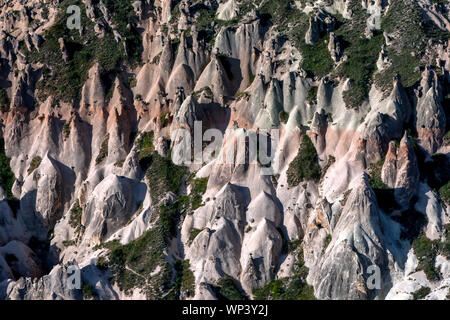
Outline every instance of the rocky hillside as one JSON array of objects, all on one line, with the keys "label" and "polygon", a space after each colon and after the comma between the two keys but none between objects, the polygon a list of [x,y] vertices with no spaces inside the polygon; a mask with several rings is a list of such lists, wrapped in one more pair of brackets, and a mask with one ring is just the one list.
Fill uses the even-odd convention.
[{"label": "rocky hillside", "polygon": [[[141,0],[13,0],[0,3],[0,299],[449,299],[450,277],[450,39],[450,4],[447,0]],[[67,286],[73,268],[81,270],[79,287]]]}]

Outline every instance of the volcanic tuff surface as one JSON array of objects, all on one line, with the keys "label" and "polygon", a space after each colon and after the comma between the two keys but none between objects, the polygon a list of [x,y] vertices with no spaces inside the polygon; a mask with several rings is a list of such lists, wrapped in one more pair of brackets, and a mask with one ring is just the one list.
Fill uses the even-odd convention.
[{"label": "volcanic tuff surface", "polygon": [[[450,165],[450,113],[449,102],[450,40],[449,2],[440,0],[325,0],[321,1],[253,0],[15,0],[0,2],[0,299],[449,299],[450,280]],[[215,159],[186,165],[172,163],[191,145],[187,140],[180,146],[179,127],[192,131],[199,120],[205,130],[215,128],[224,135]],[[267,176],[263,162],[248,160],[248,140],[257,135],[265,138],[273,155],[272,164],[278,170]],[[74,266],[81,268],[81,289],[67,288],[68,270]],[[69,29],[67,23],[77,11],[66,12],[72,4],[80,8],[80,28]],[[279,129],[279,143],[263,129]],[[249,161],[219,161],[227,154]]]}]

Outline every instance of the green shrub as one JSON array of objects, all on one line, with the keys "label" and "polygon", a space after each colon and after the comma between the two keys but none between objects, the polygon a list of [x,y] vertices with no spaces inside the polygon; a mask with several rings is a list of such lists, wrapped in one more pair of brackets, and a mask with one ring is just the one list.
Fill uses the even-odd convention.
[{"label": "green shrub", "polygon": [[342,94],[347,107],[357,109],[366,98],[367,100],[369,91],[373,82],[373,75],[376,69],[376,64],[384,39],[382,32],[376,30],[369,40],[365,35],[366,23],[368,16],[366,10],[362,8],[361,2],[356,0],[351,0],[348,5],[352,12],[352,18],[348,20],[339,15],[337,17],[339,25],[335,33],[344,49],[343,55],[347,55],[347,60],[341,63],[335,73],[340,77],[351,79],[351,84],[349,89]]},{"label": "green shrub", "polygon": [[317,76],[321,77],[331,72],[334,63],[328,50],[327,36],[323,34],[319,40],[315,44],[311,45],[306,44],[305,40],[305,36],[309,26],[309,16],[297,9],[294,0],[280,0],[278,1],[264,1],[259,8],[261,15],[270,19],[275,24],[277,29],[281,34],[286,35],[289,40],[298,48],[302,55],[301,67],[311,76]]},{"label": "green shrub", "polygon": [[323,248],[323,252],[325,252],[328,246],[332,239],[332,236],[329,234],[328,233],[324,240]]},{"label": "green shrub", "polygon": [[28,174],[30,174],[35,171],[34,170],[38,168],[41,163],[42,159],[41,157],[37,156],[33,158],[27,171]]},{"label": "green shrub", "polygon": [[321,169],[318,162],[318,156],[315,148],[311,140],[307,135],[303,135],[303,138],[297,155],[294,159],[289,165],[287,172],[287,182],[290,187],[298,186],[299,183],[304,180],[308,180],[319,181],[321,176]]},{"label": "green shrub", "polygon": [[190,232],[189,239],[190,243],[191,242],[205,229],[200,229],[192,228]]},{"label": "green shrub", "polygon": [[70,211],[69,221],[69,225],[73,228],[74,228],[76,233],[79,234],[81,233],[83,229],[82,222],[82,217],[83,211],[79,203],[79,202],[78,198],[72,207]]},{"label": "green shrub", "polygon": [[70,135],[70,125],[69,123],[65,123],[63,126],[63,130],[62,131],[64,140],[66,140]]},{"label": "green shrub", "polygon": [[170,114],[169,112],[166,112],[160,115],[160,120],[161,128],[164,128],[168,126],[169,122]]},{"label": "green shrub", "polygon": [[294,269],[294,273],[292,277],[272,280],[262,287],[258,289],[253,290],[253,293],[255,300],[313,300],[315,299],[313,287],[307,284],[306,279],[308,274],[308,270],[304,263],[302,250],[298,248],[296,257],[297,261]]},{"label": "green shrub", "polygon": [[449,182],[443,186],[439,189],[439,194],[442,200],[448,204],[450,204],[450,182]]},{"label": "green shrub", "polygon": [[306,100],[309,102],[315,102],[317,100],[317,96],[318,88],[317,86],[310,86],[308,90]]},{"label": "green shrub", "polygon": [[[60,5],[60,11],[53,26],[44,33],[44,41],[39,51],[35,49],[31,52],[26,52],[27,57],[32,63],[44,63],[42,78],[37,84],[40,99],[45,100],[49,95],[53,95],[55,99],[71,103],[80,99],[82,87],[87,78],[89,70],[96,61],[100,64],[102,75],[118,72],[116,69],[120,62],[129,62],[133,64],[139,59],[141,50],[141,42],[139,33],[134,26],[136,19],[131,0],[105,0],[105,4],[109,11],[115,26],[122,38],[122,42],[117,43],[111,30],[107,28],[105,37],[99,38],[95,35],[94,28],[95,23],[87,17],[84,3],[79,0],[64,0]],[[81,24],[83,28],[83,35],[77,30],[71,30],[66,27],[68,16],[66,10],[71,5],[78,5],[81,9]],[[63,60],[58,41],[59,38],[63,38],[70,57],[67,62]],[[125,53],[124,42],[129,51]],[[98,10],[98,4],[94,3],[95,10]],[[127,29],[127,25],[132,26]]]},{"label": "green shrub", "polygon": [[96,164],[98,165],[103,162],[102,161],[106,159],[109,153],[108,149],[109,139],[109,134],[107,134],[104,138],[100,148],[99,153],[96,159]]},{"label": "green shrub", "polygon": [[288,123],[287,122],[289,118],[289,114],[283,110],[282,109],[279,113],[279,118],[280,122],[284,123]]},{"label": "green shrub", "polygon": [[[169,287],[171,275],[171,268],[164,259],[163,251],[165,247],[165,242],[162,235],[157,228],[146,232],[140,237],[123,246],[117,241],[104,245],[111,250],[107,255],[108,261],[103,264],[102,268],[106,267],[112,270],[113,276],[112,280],[118,285],[121,290],[128,292],[134,288],[140,288],[145,289],[149,296],[160,289],[154,284],[162,282],[162,289],[166,289]],[[160,273],[152,278],[151,274],[158,266],[162,267]]]},{"label": "green shrub", "polygon": [[168,205],[164,205],[160,206],[159,211],[159,225],[160,231],[164,238],[169,242],[170,238],[177,236],[177,225],[179,221],[181,214],[187,210],[189,203],[189,198],[186,196],[182,196],[177,199],[174,203]]},{"label": "green shrub", "polygon": [[93,293],[92,289],[90,285],[85,283],[82,287],[83,298],[86,299],[92,299],[94,294]]},{"label": "green shrub", "polygon": [[218,281],[216,286],[213,286],[215,292],[219,300],[245,300],[246,298],[244,294],[241,291],[236,285],[234,281],[230,276],[226,275],[225,275]]},{"label": "green shrub", "polygon": [[177,275],[175,282],[175,286],[178,292],[182,292],[188,297],[193,297],[195,294],[195,278],[193,273],[190,269],[190,265],[189,260],[177,260],[174,265],[175,270]]},{"label": "green shrub", "polygon": [[381,176],[382,168],[385,161],[385,157],[382,158],[382,159],[375,163],[369,165],[368,171],[369,173],[369,182],[372,188],[375,189],[391,189],[382,181]]},{"label": "green shrub", "polygon": [[149,132],[145,132],[141,134],[137,143],[138,149],[139,150],[138,159],[141,163],[142,162],[148,161],[154,151],[154,142],[153,144],[154,137],[154,133],[155,132],[151,131]]},{"label": "green shrub", "polygon": [[450,130],[444,135],[443,140],[443,145],[446,146],[450,145]]},{"label": "green shrub", "polygon": [[7,199],[10,200],[14,199],[12,192],[12,187],[15,181],[15,176],[11,169],[10,164],[11,159],[6,156],[5,151],[5,142],[3,138],[0,141],[0,186],[4,189]]},{"label": "green shrub", "polygon": [[439,253],[440,249],[440,240],[432,240],[428,239],[425,235],[421,235],[421,236],[414,240],[412,245],[414,252],[418,259],[418,270],[423,270],[429,280],[432,281],[439,280],[440,276],[439,272],[435,267],[435,261],[436,257]]},{"label": "green shrub", "polygon": [[400,209],[400,207],[395,199],[394,190],[386,185],[381,178],[381,172],[385,159],[384,157],[376,163],[370,164],[368,169],[369,177],[369,182],[378,200],[378,204],[381,209],[387,213],[391,211],[396,209]]},{"label": "green shrub", "polygon": [[392,88],[392,79],[393,75],[399,75],[405,87],[410,87],[417,83],[420,79],[420,71],[416,70],[416,67],[424,65],[421,59],[425,52],[428,41],[448,41],[449,33],[438,29],[434,24],[423,20],[422,10],[415,0],[392,0],[389,9],[382,19],[382,29],[388,33],[394,35],[392,42],[387,51],[387,55],[392,60],[392,65],[378,74],[375,79],[377,87],[388,93]]},{"label": "green shrub", "polygon": [[415,300],[417,300],[425,298],[431,291],[431,289],[427,287],[423,287],[422,285],[422,287],[415,292],[414,291],[413,298]]},{"label": "green shrub", "polygon": [[183,177],[186,175],[187,171],[186,167],[177,166],[168,158],[161,157],[156,151],[151,154],[150,165],[146,172],[146,176],[149,182],[153,203],[158,203],[161,198],[169,191],[171,191],[177,194],[181,185]]},{"label": "green shrub", "polygon": [[191,210],[195,210],[202,206],[202,199],[203,195],[206,191],[209,178],[207,177],[205,178],[194,179],[191,184],[192,188],[190,196],[191,202]]},{"label": "green shrub", "polygon": [[450,224],[446,224],[443,228],[445,236],[445,240],[444,241],[440,243],[440,253],[448,259],[450,259]]}]

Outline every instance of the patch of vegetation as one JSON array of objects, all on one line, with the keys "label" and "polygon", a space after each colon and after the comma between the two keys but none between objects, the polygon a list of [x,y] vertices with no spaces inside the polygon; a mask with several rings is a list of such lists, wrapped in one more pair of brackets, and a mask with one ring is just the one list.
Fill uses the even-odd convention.
[{"label": "patch of vegetation", "polygon": [[412,86],[420,80],[420,71],[415,68],[423,66],[421,58],[425,53],[428,41],[447,41],[450,33],[439,30],[434,24],[423,19],[422,11],[416,1],[412,0],[392,0],[389,9],[382,19],[382,29],[392,36],[391,43],[387,51],[388,56],[392,62],[391,66],[380,73],[375,78],[377,87],[388,93],[392,88],[392,75],[399,75],[404,86],[408,87]]},{"label": "patch of vegetation", "polygon": [[161,128],[164,128],[168,126],[169,124],[170,117],[170,113],[168,112],[166,112],[162,114],[161,113],[160,118]]},{"label": "patch of vegetation", "polygon": [[212,287],[214,290],[218,299],[221,300],[246,300],[246,297],[236,285],[232,277],[228,276],[229,275],[224,275],[217,283],[217,285]]},{"label": "patch of vegetation", "polygon": [[132,5],[134,1],[128,0],[103,0],[109,12],[112,16],[112,20],[117,30],[126,44],[127,50],[126,54],[130,62],[134,63],[139,61],[142,48],[141,47],[141,37],[136,27],[138,20]]},{"label": "patch of vegetation", "polygon": [[372,188],[375,189],[389,189],[389,187],[382,181],[381,177],[381,173],[383,165],[385,161],[384,157],[377,162],[369,165],[369,170],[368,168],[369,174],[369,182]]},{"label": "patch of vegetation", "polygon": [[[47,6],[48,5],[43,4],[42,10],[41,12],[41,16],[44,20],[48,20],[49,16],[49,10]],[[42,2],[41,3],[42,5]]]},{"label": "patch of vegetation", "polygon": [[333,61],[328,50],[328,41],[324,36],[315,43],[316,44],[311,45],[304,43],[304,40],[300,41],[299,48],[301,51],[303,58],[301,65],[304,70],[311,76],[315,76],[322,77],[326,75],[332,71],[333,67]]},{"label": "patch of vegetation", "polygon": [[63,139],[66,140],[70,135],[70,125],[69,123],[65,123],[63,126],[63,130],[62,131],[63,135]]},{"label": "patch of vegetation", "polygon": [[319,181],[321,176],[321,169],[318,162],[318,156],[315,148],[312,142],[309,137],[305,134],[303,136],[301,144],[297,155],[294,159],[289,165],[287,172],[287,180],[289,187],[293,187],[298,186],[299,183],[304,180],[308,180]]},{"label": "patch of vegetation", "polygon": [[450,204],[450,180],[448,183],[443,186],[439,189],[439,193],[440,197],[445,203]]},{"label": "patch of vegetation", "polygon": [[310,86],[308,90],[306,100],[311,103],[314,102],[316,102],[317,98],[318,87],[316,86]]},{"label": "patch of vegetation", "polygon": [[281,123],[287,123],[288,119],[289,119],[289,115],[286,111],[282,110],[279,113],[279,119]]},{"label": "patch of vegetation", "polygon": [[173,203],[160,206],[159,211],[159,221],[160,231],[166,240],[177,236],[177,225],[179,221],[180,217],[187,209],[189,205],[189,198],[186,196],[181,196]]},{"label": "patch of vegetation", "polygon": [[239,100],[244,98],[248,101],[250,97],[250,94],[247,92],[238,92],[236,95],[236,100]]},{"label": "patch of vegetation", "polygon": [[115,166],[121,168],[122,168],[125,161],[123,158],[122,160],[120,160],[116,161]]},{"label": "patch of vegetation", "polygon": [[[34,63],[40,62],[44,64],[42,78],[37,85],[40,100],[45,100],[49,95],[53,95],[55,99],[71,103],[80,99],[81,89],[88,76],[88,71],[95,62],[99,63],[102,74],[113,74],[117,72],[117,68],[120,62],[134,63],[140,58],[141,46],[140,34],[135,27],[136,18],[131,1],[109,0],[104,1],[117,30],[121,36],[122,40],[118,42],[115,41],[112,30],[107,29],[104,37],[100,39],[95,35],[94,28],[95,23],[87,17],[84,3],[79,0],[64,0],[60,5],[60,11],[53,26],[44,34],[44,41],[39,51],[35,49],[31,52],[27,52],[27,58]],[[76,29],[71,30],[65,25],[69,16],[66,11],[70,5],[78,5],[81,9],[81,24],[83,28],[83,35]],[[69,56],[67,62],[63,60],[59,42],[62,37]],[[99,10],[96,3],[94,3],[95,9]],[[125,44],[129,52],[125,52]]]},{"label": "patch of vegetation", "polygon": [[[119,288],[127,293],[136,288],[142,288],[149,299],[178,299],[181,288],[180,283],[188,284],[190,276],[185,268],[181,266],[186,273],[180,281],[172,281],[172,266],[165,258],[165,251],[170,245],[172,238],[177,236],[177,226],[183,213],[192,205],[188,195],[180,196],[173,202],[168,201],[164,203],[160,201],[169,191],[178,194],[183,180],[187,173],[187,168],[178,166],[171,161],[170,156],[164,158],[154,151],[153,142],[153,131],[141,135],[137,143],[138,148],[142,161],[145,157],[147,162],[146,177],[150,186],[152,202],[154,204],[152,217],[154,227],[135,240],[125,245],[121,245],[119,241],[115,241],[99,245],[96,249],[105,248],[110,250],[106,257],[99,266],[104,270],[111,269],[113,276],[113,281],[118,284]],[[195,193],[202,191],[204,183],[199,180],[194,188]],[[192,288],[188,286],[188,291],[193,293]]]},{"label": "patch of vegetation", "polygon": [[297,253],[297,262],[294,269],[294,273],[293,277],[277,279],[271,281],[262,287],[253,291],[255,300],[315,300],[314,292],[314,288],[306,283],[306,278],[309,272],[308,269],[304,264],[303,255],[303,250],[299,249]]},{"label": "patch of vegetation", "polygon": [[443,228],[445,236],[445,240],[440,244],[440,253],[448,259],[450,259],[450,224],[446,224]]},{"label": "patch of vegetation", "polygon": [[423,287],[423,285],[421,288],[414,292],[413,299],[416,300],[422,299],[426,297],[431,291],[431,289],[427,287]]},{"label": "patch of vegetation", "polygon": [[328,50],[328,44],[326,34],[322,34],[319,40],[313,45],[306,44],[305,40],[305,36],[309,26],[309,16],[297,9],[294,0],[285,0],[273,1],[267,0],[260,4],[259,10],[262,16],[275,24],[279,32],[284,35],[298,48],[302,55],[303,59],[300,66],[311,76],[317,76],[321,77],[331,72],[334,63]]},{"label": "patch of vegetation", "polygon": [[[169,289],[172,272],[171,266],[165,261],[163,251],[166,245],[166,243],[159,229],[159,227],[146,232],[140,237],[125,245],[121,245],[119,241],[114,241],[103,245],[110,250],[107,256],[107,261],[103,263],[102,268],[110,268],[113,274],[112,281],[116,283],[122,291],[128,293],[134,288],[140,288],[144,289],[149,297],[159,297],[161,293]],[[152,277],[151,274],[156,271],[158,265],[162,270]]]},{"label": "patch of vegetation", "polygon": [[34,170],[38,168],[41,163],[42,159],[41,157],[37,156],[32,159],[32,160],[27,171],[28,174],[30,174],[35,171]]},{"label": "patch of vegetation", "polygon": [[205,229],[199,229],[193,228],[190,230],[189,241],[191,242]]},{"label": "patch of vegetation", "polygon": [[82,287],[83,299],[92,299],[94,295],[92,288],[89,284],[85,283]]},{"label": "patch of vegetation", "polygon": [[65,240],[64,242],[63,240],[63,245],[66,247],[68,247],[76,245],[76,242],[73,240]]},{"label": "patch of vegetation", "polygon": [[79,203],[79,202],[78,198],[72,207],[70,211],[69,221],[69,225],[73,228],[75,229],[75,233],[79,235],[80,234],[82,233],[83,229],[82,222],[82,218],[83,210]]},{"label": "patch of vegetation", "polygon": [[347,60],[341,63],[335,73],[339,77],[351,79],[350,88],[342,94],[347,107],[357,109],[363,101],[367,99],[370,88],[373,81],[373,75],[376,69],[376,64],[381,47],[384,42],[384,38],[381,31],[375,31],[370,39],[365,36],[366,23],[368,16],[366,11],[362,6],[360,1],[355,0],[351,0],[348,5],[352,13],[352,18],[348,20],[337,14],[338,27],[335,33],[344,50],[343,55],[347,56]]},{"label": "patch of vegetation", "polygon": [[413,241],[412,245],[414,252],[418,259],[418,270],[423,270],[429,280],[432,281],[439,280],[440,278],[439,270],[435,268],[435,261],[436,257],[440,252],[441,246],[439,240],[431,240],[427,238],[423,233],[422,235],[417,238]]},{"label": "patch of vegetation", "polygon": [[149,165],[148,161],[149,163],[151,156],[154,151],[154,133],[155,132],[151,131],[149,132],[145,132],[141,134],[137,142],[138,157],[141,167],[145,168]]},{"label": "patch of vegetation", "polygon": [[104,138],[100,148],[99,153],[96,159],[96,164],[98,165],[103,162],[102,161],[106,159],[109,153],[108,149],[109,139],[109,134],[107,134]]},{"label": "patch of vegetation", "polygon": [[198,209],[199,207],[203,206],[202,198],[204,193],[206,192],[206,190],[209,178],[208,177],[204,178],[194,179],[191,184],[192,188],[190,196],[191,202],[191,209],[194,210]]},{"label": "patch of vegetation", "polygon": [[328,246],[332,239],[332,236],[329,234],[328,233],[324,240],[323,248],[323,252],[325,252]]},{"label": "patch of vegetation", "polygon": [[205,93],[207,97],[213,98],[214,95],[213,94],[212,89],[208,86],[206,86],[199,90],[194,92],[194,96],[197,100],[200,97],[202,93]]},{"label": "patch of vegetation", "polygon": [[295,239],[297,240],[289,241],[287,244],[287,253],[291,253],[300,248],[301,242],[302,242],[301,239]]},{"label": "patch of vegetation", "polygon": [[180,188],[184,176],[186,175],[187,171],[186,167],[177,166],[171,161],[170,157],[166,158],[160,156],[157,152],[153,152],[149,159],[150,164],[146,172],[146,176],[149,182],[151,190],[151,197],[154,204],[158,203],[162,196],[163,196],[169,191],[177,194]]},{"label": "patch of vegetation", "polygon": [[195,278],[193,273],[190,269],[190,264],[189,260],[177,260],[174,265],[175,270],[177,275],[175,282],[175,287],[177,292],[178,292],[177,296],[184,296],[189,298],[195,296]]},{"label": "patch of vegetation", "polygon": [[12,187],[15,181],[15,176],[11,169],[10,164],[11,159],[6,156],[5,149],[5,142],[3,138],[0,141],[0,185],[4,190],[7,200],[11,200],[15,199],[12,193]]},{"label": "patch of vegetation", "polygon": [[450,130],[444,135],[443,140],[443,145],[446,146],[450,145]]}]

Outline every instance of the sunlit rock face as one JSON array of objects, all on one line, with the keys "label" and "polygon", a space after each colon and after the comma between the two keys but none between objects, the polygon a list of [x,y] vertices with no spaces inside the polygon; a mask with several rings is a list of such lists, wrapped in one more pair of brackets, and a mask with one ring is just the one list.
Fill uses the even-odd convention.
[{"label": "sunlit rock face", "polygon": [[[3,1],[0,13],[0,299],[354,299],[448,299],[450,279],[448,250],[450,214],[449,61],[450,4],[423,0],[359,1],[270,1],[234,0],[70,1],[79,8],[80,19],[67,13],[67,1]],[[84,289],[66,285],[74,269]],[[280,286],[282,294],[273,297],[272,286]]]}]

